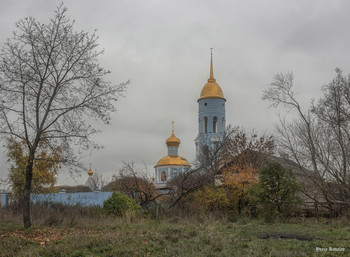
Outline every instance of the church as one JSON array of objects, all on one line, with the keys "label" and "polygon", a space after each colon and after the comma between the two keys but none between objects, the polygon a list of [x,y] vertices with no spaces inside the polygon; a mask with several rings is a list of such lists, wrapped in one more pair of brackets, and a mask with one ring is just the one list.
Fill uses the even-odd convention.
[{"label": "church", "polygon": [[[198,101],[198,135],[195,140],[196,150],[196,157],[197,161],[201,161],[200,159],[207,154],[210,149],[214,149],[215,150],[223,139],[225,130],[225,99],[221,88],[214,77],[213,66],[213,57],[211,51],[210,70],[210,74],[206,84],[202,88]],[[191,167],[188,161],[184,158],[178,155],[180,140],[175,136],[174,129],[174,122],[172,122],[172,135],[165,141],[168,149],[168,155],[160,159],[155,166],[154,182],[158,188],[162,188],[166,187],[166,183],[178,174],[189,171]]]}]

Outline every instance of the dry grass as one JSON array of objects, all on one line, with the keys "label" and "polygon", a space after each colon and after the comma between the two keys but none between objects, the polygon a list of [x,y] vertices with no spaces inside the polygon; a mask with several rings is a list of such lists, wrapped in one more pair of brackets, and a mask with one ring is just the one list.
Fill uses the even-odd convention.
[{"label": "dry grass", "polygon": [[202,214],[197,215],[162,213],[160,220],[155,220],[144,216],[136,218],[134,216],[116,217],[103,215],[98,209],[92,208],[51,206],[51,208],[40,206],[33,206],[33,228],[24,231],[21,226],[21,213],[9,208],[0,210],[0,256],[7,256],[294,256],[329,256],[335,253],[329,253],[316,252],[316,247],[345,247],[345,252],[338,253],[338,256],[350,255],[350,228],[348,220],[332,220],[322,219],[319,223],[315,220],[298,218],[287,222],[266,223],[261,220],[239,219],[233,222],[225,216],[207,215]]}]

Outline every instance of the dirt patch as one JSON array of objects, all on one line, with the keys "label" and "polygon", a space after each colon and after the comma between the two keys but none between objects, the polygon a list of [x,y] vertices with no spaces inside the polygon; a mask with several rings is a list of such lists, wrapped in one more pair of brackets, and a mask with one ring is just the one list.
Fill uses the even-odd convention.
[{"label": "dirt patch", "polygon": [[264,239],[296,239],[302,241],[311,241],[317,238],[310,236],[294,234],[284,233],[275,233],[271,234],[266,234],[259,237],[257,238]]},{"label": "dirt patch", "polygon": [[73,235],[80,234],[95,234],[93,235],[103,234],[100,231],[92,229],[71,229],[69,230],[57,228],[42,229],[38,229],[20,230],[16,230],[9,232],[0,232],[0,240],[7,239],[13,237],[17,238],[21,238],[25,240],[43,245],[53,241],[57,241]]}]

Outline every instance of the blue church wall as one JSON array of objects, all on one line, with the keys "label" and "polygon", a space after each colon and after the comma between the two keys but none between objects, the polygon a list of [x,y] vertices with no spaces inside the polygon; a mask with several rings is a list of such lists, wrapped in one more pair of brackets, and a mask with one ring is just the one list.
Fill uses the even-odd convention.
[{"label": "blue church wall", "polygon": [[171,178],[172,178],[176,175],[181,174],[183,170],[182,168],[171,168]]},{"label": "blue church wall", "polygon": [[49,202],[54,203],[59,203],[65,205],[70,205],[93,206],[98,206],[103,207],[104,201],[108,199],[112,194],[112,192],[83,192],[81,193],[62,193],[40,194],[31,194],[30,198],[33,203],[45,203]]},{"label": "blue church wall", "polygon": [[178,154],[178,147],[174,146],[169,146],[168,149],[168,155],[170,155],[177,156]]},{"label": "blue church wall", "polygon": [[208,120],[207,121],[207,133],[215,133],[213,130],[213,125],[214,117],[218,118],[217,119],[217,133],[223,133],[225,126],[225,101],[224,99],[216,98],[206,98],[198,101],[199,105],[199,133],[205,133],[205,116]]},{"label": "blue church wall", "polygon": [[[190,169],[186,167],[172,167],[166,166],[164,167],[157,167],[156,170],[156,175],[155,182],[158,183],[166,183],[177,175],[187,171]],[[164,181],[161,180],[162,172],[164,171],[166,174],[166,180]]]},{"label": "blue church wall", "polygon": [[[206,145],[210,148],[216,149],[215,148],[219,142],[223,139],[225,127],[225,100],[220,98],[205,98],[198,101],[199,112],[198,110],[199,122],[199,133],[195,141],[196,143],[196,147],[197,159],[201,155],[202,147]],[[216,125],[214,125],[214,119],[216,119]],[[207,125],[204,124],[207,123]]]}]

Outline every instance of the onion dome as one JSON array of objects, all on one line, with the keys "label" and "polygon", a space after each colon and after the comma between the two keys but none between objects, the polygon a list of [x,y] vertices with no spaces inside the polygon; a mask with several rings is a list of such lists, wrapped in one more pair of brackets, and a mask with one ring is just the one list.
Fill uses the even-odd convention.
[{"label": "onion dome", "polygon": [[166,141],[167,146],[178,146],[180,145],[180,141],[179,138],[176,137],[174,133],[174,121],[172,121],[172,134]]},{"label": "onion dome", "polygon": [[91,162],[90,164],[90,168],[88,172],[88,175],[91,176],[93,175],[93,172],[91,168]]},{"label": "onion dome", "polygon": [[220,98],[226,100],[224,97],[223,92],[220,86],[217,84],[213,74],[213,68],[212,51],[211,54],[211,61],[210,72],[210,76],[207,83],[203,87],[199,98],[198,101],[202,99],[209,98]]}]

